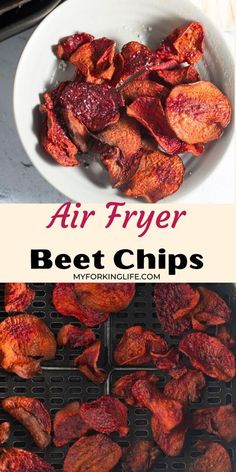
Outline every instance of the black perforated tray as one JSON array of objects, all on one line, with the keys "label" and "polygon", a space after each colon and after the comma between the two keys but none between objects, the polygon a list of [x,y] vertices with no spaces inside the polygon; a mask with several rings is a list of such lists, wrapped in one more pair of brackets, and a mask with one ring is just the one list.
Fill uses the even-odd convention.
[{"label": "black perforated tray", "polygon": [[[42,375],[37,376],[30,380],[23,380],[0,369],[0,398],[12,395],[26,395],[36,397],[44,402],[53,417],[56,411],[60,409],[69,402],[75,400],[85,401],[96,398],[104,393],[110,393],[113,382],[122,375],[137,370],[136,368],[118,368],[113,359],[114,348],[128,326],[138,324],[154,330],[158,333],[162,333],[155,314],[155,309],[153,301],[153,284],[138,284],[135,299],[127,309],[111,316],[110,320],[104,325],[95,329],[97,337],[102,339],[103,350],[99,366],[109,373],[107,384],[100,386],[96,386],[81,375],[79,371],[72,367],[74,357],[79,354],[79,350],[59,349],[55,360],[50,363],[44,364]],[[0,409],[0,420],[10,420],[12,428],[9,444],[36,452],[46,459],[58,471],[62,471],[63,460],[68,447],[56,448],[52,444],[43,452],[37,449],[27,431]],[[43,319],[55,334],[65,324],[71,322],[79,325],[74,318],[67,318],[56,313],[51,303],[51,296],[53,284],[31,284],[36,291],[36,298],[28,310]],[[150,472],[176,472],[187,471],[187,466],[197,454],[192,447],[196,440],[205,438],[217,440],[214,436],[193,431],[188,433],[184,450],[180,457],[173,458],[162,456]],[[225,383],[208,378],[206,388],[200,401],[191,405],[191,409],[207,406],[217,406],[236,402],[236,381]],[[114,433],[113,438],[122,446],[126,446],[137,438],[151,438],[150,427],[150,413],[145,409],[129,408],[130,431],[128,437],[122,440]],[[236,286],[232,284],[203,284],[217,291],[228,302],[234,314],[236,311]],[[233,462],[233,470],[236,471],[235,457],[236,451],[235,443],[224,444],[229,452]],[[0,321],[6,316],[3,310],[3,286],[0,286]],[[158,372],[162,387],[168,379],[168,375]],[[165,337],[171,345],[178,343],[179,338]],[[146,368],[151,371],[157,372],[151,364]],[[120,465],[113,472],[121,472]],[[236,324],[234,323],[233,330],[236,335]]]}]

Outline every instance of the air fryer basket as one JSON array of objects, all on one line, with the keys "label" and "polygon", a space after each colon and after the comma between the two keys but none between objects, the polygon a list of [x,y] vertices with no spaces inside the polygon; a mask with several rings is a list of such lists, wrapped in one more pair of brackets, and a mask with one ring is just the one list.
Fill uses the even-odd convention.
[{"label": "air fryer basket", "polygon": [[[0,369],[0,399],[12,395],[25,395],[35,397],[44,402],[53,417],[55,412],[71,401],[77,400],[84,401],[92,400],[105,393],[110,393],[112,385],[116,379],[125,374],[137,370],[136,368],[118,368],[115,364],[113,357],[114,349],[126,328],[132,325],[138,324],[151,329],[158,333],[162,333],[155,314],[155,309],[153,301],[153,284],[137,284],[136,296],[131,305],[125,310],[110,317],[110,321],[95,330],[97,337],[102,340],[103,350],[101,358],[100,367],[108,371],[109,375],[106,384],[101,386],[96,386],[85,378],[78,370],[72,367],[74,357],[79,354],[79,350],[59,349],[55,360],[44,365],[42,374],[37,376],[30,380],[24,380]],[[57,448],[51,443],[44,452],[38,450],[27,431],[17,422],[0,409],[0,420],[10,420],[12,426],[9,444],[39,453],[43,457],[58,471],[62,471],[63,461],[68,446]],[[72,322],[79,325],[75,319],[61,316],[55,310],[51,303],[51,296],[53,284],[39,284],[31,284],[37,295],[28,312],[33,313],[43,319],[55,334],[65,324]],[[216,441],[216,437],[210,435],[192,431],[188,433],[187,439],[183,453],[177,458],[166,457],[162,455],[150,472],[171,471],[180,472],[186,470],[188,465],[197,454],[192,447],[194,442],[199,439],[212,439]],[[232,403],[236,397],[236,381],[225,383],[208,378],[206,388],[200,401],[191,405],[192,409],[201,407],[216,406]],[[112,437],[122,446],[127,446],[134,440],[140,438],[151,438],[150,425],[150,413],[145,409],[129,408],[129,414],[130,430],[129,435],[121,440],[115,433]],[[226,300],[233,312],[236,312],[236,286],[232,284],[202,284],[217,291]],[[235,452],[235,443],[224,444],[229,452],[233,462],[233,470],[236,471]],[[1,286],[0,296],[1,304],[0,321],[7,315],[3,310],[3,286]],[[157,371],[162,386],[167,381],[168,376]],[[172,345],[178,343],[179,338],[165,337]],[[146,368],[154,373],[156,369],[151,365]],[[236,334],[236,326],[232,326],[234,334]],[[120,465],[114,472],[120,472]]]}]

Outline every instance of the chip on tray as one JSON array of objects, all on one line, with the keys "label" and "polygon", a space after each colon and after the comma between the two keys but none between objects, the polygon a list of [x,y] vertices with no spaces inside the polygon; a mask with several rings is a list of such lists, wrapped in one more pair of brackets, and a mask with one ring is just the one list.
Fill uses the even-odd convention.
[{"label": "chip on tray", "polygon": [[104,383],[108,375],[102,370],[98,368],[97,363],[100,355],[101,345],[101,341],[97,341],[85,349],[80,355],[76,357],[74,361],[74,365],[89,379],[94,383],[98,385]]}]

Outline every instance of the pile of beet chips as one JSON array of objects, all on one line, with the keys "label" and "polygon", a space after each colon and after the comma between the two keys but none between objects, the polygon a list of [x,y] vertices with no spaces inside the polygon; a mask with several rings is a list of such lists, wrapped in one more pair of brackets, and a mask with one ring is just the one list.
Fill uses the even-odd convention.
[{"label": "pile of beet chips", "polygon": [[[236,410],[232,404],[199,408],[192,405],[201,399],[207,386],[207,376],[221,382],[231,382],[235,376],[235,359],[232,349],[235,343],[229,328],[232,316],[231,310],[223,298],[216,292],[206,287],[194,287],[186,283],[158,283],[154,289],[154,304],[158,321],[161,326],[161,334],[138,325],[128,327],[114,349],[114,361],[118,367],[130,367],[131,372],[118,378],[113,384],[110,395],[103,395],[89,402],[72,401],[56,412],[52,422],[50,413],[40,399],[23,396],[6,397],[2,401],[2,408],[29,431],[36,446],[42,451],[53,441],[56,448],[68,446],[63,468],[63,472],[109,472],[115,469],[124,472],[146,472],[156,465],[161,455],[176,457],[182,453],[189,430],[200,430],[215,436],[219,440],[229,443],[236,440]],[[52,302],[56,311],[65,317],[71,316],[80,321],[81,327],[71,323],[65,324],[57,334],[57,339],[43,320],[32,314],[25,313],[36,294],[26,283],[5,284],[5,311],[10,314],[0,324],[0,364],[3,369],[29,380],[41,371],[41,362],[55,358],[57,347],[68,349],[80,349],[80,353],[74,360],[74,364],[92,383],[101,384],[106,381],[108,373],[99,367],[100,352],[104,347],[92,328],[107,321],[112,314],[126,309],[135,297],[135,284],[121,283],[94,283],[56,284],[53,289]],[[188,472],[232,472],[231,458],[224,445],[211,439],[198,441],[193,448],[201,454],[189,465]],[[13,447],[7,447],[0,450],[0,472],[53,472],[54,468],[34,453]],[[117,439],[126,437],[129,432],[129,411],[133,408],[149,409],[151,416],[150,427],[153,439],[138,439],[127,448],[121,447]],[[7,443],[12,428],[9,420],[0,424],[0,444]],[[160,387],[158,375],[163,372],[168,376],[164,388]],[[179,342],[171,346],[172,336]],[[214,328],[215,334],[208,334]]]},{"label": "pile of beet chips", "polygon": [[58,58],[74,65],[74,76],[71,81],[62,82],[54,90],[43,93],[43,103],[40,107],[43,117],[40,134],[40,141],[45,151],[62,166],[80,166],[84,153],[95,152],[108,172],[113,186],[131,197],[141,197],[150,202],[155,202],[177,191],[183,182],[185,170],[183,161],[185,153],[191,153],[195,156],[202,154],[206,143],[220,138],[231,119],[231,106],[227,97],[212,83],[201,80],[195,64],[202,59],[204,34],[202,26],[195,21],[175,29],[154,51],[137,41],[132,41],[124,45],[121,52],[116,51],[116,42],[105,37],[97,39],[86,33],[77,33],[62,39],[54,49]]}]

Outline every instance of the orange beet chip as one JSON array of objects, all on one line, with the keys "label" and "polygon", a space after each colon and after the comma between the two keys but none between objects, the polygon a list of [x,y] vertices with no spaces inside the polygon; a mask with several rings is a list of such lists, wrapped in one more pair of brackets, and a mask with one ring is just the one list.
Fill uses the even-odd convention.
[{"label": "orange beet chip", "polygon": [[57,338],[57,342],[59,346],[68,346],[73,349],[80,347],[87,347],[95,342],[96,336],[92,329],[88,328],[86,329],[80,328],[71,324],[67,324],[69,325],[65,325],[59,330]]},{"label": "orange beet chip", "polygon": [[166,113],[169,124],[180,140],[182,140],[189,144],[202,143],[206,143],[220,138],[224,130],[230,122],[231,118],[231,106],[228,99],[216,86],[209,82],[205,81],[201,81],[191,84],[185,84],[174,87],[166,101]]},{"label": "orange beet chip", "polygon": [[200,300],[198,304],[192,312],[192,323],[193,329],[197,330],[202,331],[206,330],[209,326],[215,326],[224,324],[230,322],[231,318],[231,310],[223,299],[215,292],[204,287],[197,287],[200,294]]},{"label": "orange beet chip", "polygon": [[138,152],[141,147],[141,135],[139,126],[137,122],[131,118],[123,115],[117,123],[109,126],[95,137],[106,147],[100,156],[101,161],[106,168],[112,180],[113,186],[117,187],[125,183],[130,178],[131,178],[137,167],[139,159],[138,158]]},{"label": "orange beet chip", "polygon": [[150,48],[140,43],[135,41],[131,41],[123,46],[121,53],[124,61],[123,72],[121,77],[120,82],[123,82],[134,74],[145,69],[147,67],[151,69],[154,64],[158,64],[160,62],[157,56],[152,52]]},{"label": "orange beet chip", "polygon": [[90,309],[81,304],[77,297],[74,286],[76,284],[66,283],[58,283],[53,290],[52,299],[53,304],[59,313],[65,316],[73,316],[78,319],[82,323],[89,327],[92,327],[104,322],[110,317],[110,313],[106,312],[101,312]]},{"label": "orange beet chip", "polygon": [[10,423],[8,422],[4,422],[0,423],[0,445],[1,445],[8,441],[10,434]]},{"label": "orange beet chip", "polygon": [[113,395],[115,395],[124,400],[126,404],[133,406],[142,407],[143,405],[138,403],[134,397],[132,393],[132,388],[134,384],[137,380],[144,379],[155,386],[159,382],[159,378],[154,374],[150,372],[146,371],[136,371],[130,374],[124,375],[117,380],[114,384],[112,390]]},{"label": "orange beet chip", "polygon": [[59,59],[61,59],[68,60],[73,53],[81,46],[86,43],[91,41],[95,38],[91,35],[83,32],[81,33],[75,33],[75,34],[62,38],[57,45],[55,49],[56,54]]},{"label": "orange beet chip", "polygon": [[80,355],[76,357],[74,361],[74,365],[88,378],[93,382],[98,385],[105,382],[107,375],[106,373],[97,367],[98,358],[100,357],[101,343],[102,342],[98,341],[97,342],[86,348]]},{"label": "orange beet chip", "polygon": [[3,409],[8,412],[11,416],[21,423],[30,433],[34,441],[39,448],[43,449],[47,447],[51,440],[51,421],[49,413],[45,407],[38,399],[24,396],[14,396],[3,399],[2,404]]},{"label": "orange beet chip", "polygon": [[53,441],[56,447],[60,447],[65,445],[74,439],[78,439],[83,436],[87,433],[89,429],[87,425],[83,422],[80,416],[80,402],[76,401],[69,404],[61,410],[57,411],[53,423],[54,437]]},{"label": "orange beet chip", "polygon": [[157,73],[158,77],[162,79],[168,84],[172,85],[172,86],[181,84],[190,83],[196,82],[200,80],[199,74],[198,73],[194,66],[190,66],[176,69],[168,70],[163,70],[157,71]]},{"label": "orange beet chip", "polygon": [[91,42],[87,42],[78,48],[70,57],[70,62],[75,65],[77,69],[85,78],[87,82],[95,83],[100,84],[106,80],[110,80],[115,72],[115,67],[113,63],[114,60],[116,43],[108,38],[102,37],[104,38],[95,39]]},{"label": "orange beet chip", "polygon": [[127,114],[131,116],[140,122],[151,134],[163,150],[170,154],[174,154],[180,152],[182,147],[182,143],[176,136],[173,131],[170,127],[165,114],[163,107],[159,98],[151,97],[138,97],[132,104],[127,107]]},{"label": "orange beet chip", "polygon": [[179,350],[187,356],[194,367],[209,376],[225,382],[231,381],[235,375],[235,358],[232,352],[228,349],[216,338],[200,332],[198,333],[192,333],[185,336],[179,343]]},{"label": "orange beet chip", "polygon": [[221,444],[214,442],[209,441],[199,440],[194,446],[196,450],[203,454],[194,461],[189,467],[188,472],[231,472],[233,471],[230,457],[228,452]]},{"label": "orange beet chip", "polygon": [[166,431],[162,424],[160,417],[156,415],[154,415],[151,420],[151,426],[154,440],[163,452],[168,456],[174,457],[180,455],[182,451],[184,446],[185,438],[188,427],[186,423],[184,422],[171,431]]},{"label": "orange beet chip", "polygon": [[40,111],[46,116],[41,126],[40,137],[41,144],[45,151],[58,163],[64,166],[76,166],[80,165],[77,155],[79,151],[78,149],[69,137],[69,134],[64,123],[59,115],[55,110],[55,106],[57,105],[58,97],[64,87],[63,83],[52,92],[46,92],[43,96],[44,102],[40,107]]},{"label": "orange beet chip", "polygon": [[203,54],[203,48],[204,32],[203,28],[200,23],[196,22],[192,22],[180,27],[176,28],[161,44],[156,52],[160,59],[165,61],[169,60],[174,59],[180,63],[184,62],[188,62],[190,64],[195,64],[202,58]]},{"label": "orange beet chip", "polygon": [[204,376],[201,372],[193,370],[187,370],[180,378],[171,380],[165,385],[164,389],[164,393],[167,397],[181,402],[187,405],[189,401],[190,402],[195,402],[199,400],[201,392],[206,386],[206,381]]},{"label": "orange beet chip", "polygon": [[137,98],[146,96],[151,97],[156,97],[161,98],[166,96],[169,90],[164,86],[158,83],[151,80],[145,79],[134,79],[126,84],[121,91],[123,97],[126,103],[130,103],[136,100]]},{"label": "orange beet chip", "polygon": [[6,283],[4,289],[4,303],[6,312],[24,312],[28,307],[35,297],[35,291],[30,288],[24,283]]},{"label": "orange beet chip", "polygon": [[144,151],[140,159],[138,168],[131,180],[124,185],[126,186],[122,189],[127,196],[137,197],[141,197],[145,199],[149,202],[155,202],[163,198],[176,192],[182,184],[185,170],[182,160],[179,156],[168,156],[159,151],[150,152]]},{"label": "orange beet chip", "polygon": [[122,451],[120,446],[108,437],[102,434],[98,434],[87,437],[83,437],[74,443],[69,449],[64,462],[63,472],[108,472],[112,471],[121,458],[122,454]]},{"label": "orange beet chip", "polygon": [[80,303],[89,309],[106,312],[117,312],[126,308],[130,304],[134,297],[135,293],[135,284],[131,283],[80,283],[74,283],[74,289]]},{"label": "orange beet chip", "polygon": [[21,314],[5,318],[0,324],[0,364],[2,368],[10,372],[14,372],[19,376],[26,379],[32,378],[36,374],[41,372],[40,362],[44,360],[49,360],[54,358],[56,353],[56,341],[53,334],[45,323],[36,316],[27,314]]},{"label": "orange beet chip", "polygon": [[55,472],[54,467],[48,464],[40,457],[37,454],[17,448],[11,447],[6,449],[1,447],[0,452],[0,471],[3,472]]}]

